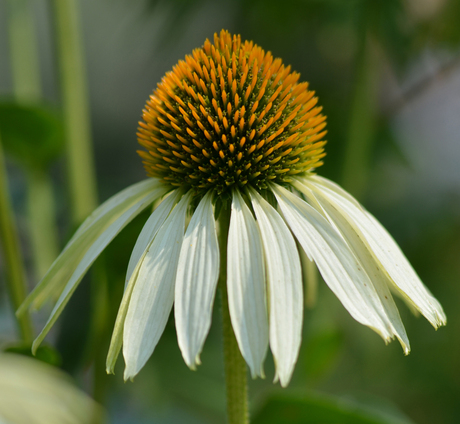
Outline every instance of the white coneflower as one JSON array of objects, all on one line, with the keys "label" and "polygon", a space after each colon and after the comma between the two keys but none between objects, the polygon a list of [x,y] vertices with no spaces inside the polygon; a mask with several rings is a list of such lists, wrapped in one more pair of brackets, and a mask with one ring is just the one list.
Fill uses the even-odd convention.
[{"label": "white coneflower", "polygon": [[[357,321],[375,330],[386,342],[396,337],[407,354],[411,348],[390,291],[397,291],[436,327],[445,323],[445,316],[440,305],[424,286],[390,235],[356,200],[331,181],[313,174],[324,156],[325,117],[307,83],[298,83],[299,75],[256,45],[223,31],[210,40],[167,73],[147,103],[139,129],[139,142],[147,151],[140,151],[149,178],[124,190],[104,203],[85,221],[22,308],[40,306],[53,292],[62,291],[48,322],[34,344],[35,349],[54,323],[85,273],[100,253],[127,223],[156,200],[162,198],[140,233],[129,262],[125,290],[114,330],[107,366],[110,373],[122,346],[126,365],[125,379],[134,377],[148,360],[163,332],[173,305],[179,345],[186,363],[192,370],[197,365],[211,322],[211,315],[220,269],[220,250],[226,249],[226,285],[231,323],[241,352],[254,376],[263,376],[263,364],[269,344],[276,364],[276,377],[284,387],[290,380],[299,352],[303,314],[301,267],[296,239],[309,258],[315,262],[325,282]],[[230,214],[229,222],[222,224],[220,238],[218,221]],[[187,214],[192,217],[187,227]],[[219,239],[228,244],[219,246]]]}]

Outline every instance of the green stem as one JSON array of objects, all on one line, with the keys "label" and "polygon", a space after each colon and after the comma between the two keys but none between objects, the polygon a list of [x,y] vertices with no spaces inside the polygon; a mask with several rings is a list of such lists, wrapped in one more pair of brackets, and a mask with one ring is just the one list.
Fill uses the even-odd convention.
[{"label": "green stem", "polygon": [[77,5],[76,0],[54,0],[54,6],[56,29],[58,44],[58,51],[63,107],[63,111],[66,135],[68,177],[71,195],[73,225],[78,225],[94,210],[97,205],[96,182],[90,130],[90,119],[87,84],[85,74],[85,67],[80,35]]},{"label": "green stem", "polygon": [[[54,8],[59,60],[63,109],[66,137],[68,180],[71,195],[72,211],[72,220],[74,225],[78,225],[97,207],[97,197],[96,176],[91,139],[89,101],[81,34],[76,0],[53,0]],[[106,385],[105,366],[104,349],[100,349],[100,343],[104,344],[104,339],[101,335],[106,333],[108,320],[107,315],[107,283],[103,267],[95,264],[92,275],[92,306],[91,328],[95,339],[89,338],[88,347],[94,356],[95,365],[94,378],[94,396],[102,402],[105,397]]]},{"label": "green stem", "polygon": [[246,364],[240,352],[233,330],[229,310],[226,283],[227,243],[230,218],[230,209],[224,207],[219,218],[220,266],[220,277],[219,284],[221,293],[222,305],[223,333],[223,342],[225,371],[228,424],[249,424],[248,399],[247,376],[247,369]]},{"label": "green stem", "polygon": [[[40,101],[41,89],[39,66],[30,1],[26,0],[8,0],[8,15],[11,67],[15,98],[22,102]],[[28,213],[32,250],[35,263],[35,269],[36,277],[42,278],[58,254],[58,240],[55,222],[54,198],[52,190],[52,184],[47,172],[40,170],[32,170],[27,174],[28,196]]]},{"label": "green stem", "polygon": [[[9,199],[9,194],[6,170],[2,147],[0,139],[0,244],[2,248],[5,260],[6,276],[6,281],[14,310],[16,311],[26,297],[26,284],[25,273],[19,245],[19,240],[12,210]],[[32,342],[33,336],[32,324],[28,313],[24,313],[20,318],[16,317],[22,338],[27,343]]]},{"label": "green stem", "polygon": [[28,210],[31,244],[35,265],[36,278],[40,279],[44,276],[50,266],[58,255],[58,236],[55,224],[55,206],[52,183],[47,171],[37,170],[28,173],[27,177],[28,195]]},{"label": "green stem", "polygon": [[14,90],[16,98],[21,101],[33,102],[39,100],[41,96],[41,89],[39,67],[34,30],[33,20],[31,14],[31,8],[28,0],[7,0],[8,12],[8,30],[10,49],[11,66]]},{"label": "green stem", "polygon": [[318,270],[316,264],[310,260],[301,247],[299,245],[299,250],[302,267],[302,274],[304,282],[304,300],[306,308],[313,308],[316,304],[317,299],[318,279]]},{"label": "green stem", "polygon": [[109,312],[110,308],[107,275],[105,271],[104,262],[105,257],[103,254],[94,265],[93,271],[91,275],[92,280],[91,289],[91,331],[88,337],[87,354],[94,359],[93,399],[100,404],[104,406],[106,399],[107,389],[109,382],[109,377],[106,372],[106,358],[109,347],[110,339],[110,332],[108,331],[109,319]]},{"label": "green stem", "polygon": [[375,125],[377,87],[376,84],[378,69],[376,59],[369,32],[365,30],[363,36],[363,40],[357,57],[356,74],[353,97],[350,113],[349,125],[346,145],[342,183],[343,187],[358,197],[364,193],[368,180],[370,165],[370,156],[372,152],[372,144],[374,135]]}]

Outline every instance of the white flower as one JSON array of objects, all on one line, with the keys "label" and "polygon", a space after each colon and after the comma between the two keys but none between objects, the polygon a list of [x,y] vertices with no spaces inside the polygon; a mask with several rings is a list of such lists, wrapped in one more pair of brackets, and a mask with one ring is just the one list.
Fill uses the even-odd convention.
[{"label": "white flower", "polygon": [[220,269],[220,251],[216,221],[223,210],[231,209],[227,243],[227,268],[226,283],[231,321],[240,350],[254,376],[264,376],[263,365],[269,344],[276,364],[276,379],[284,386],[289,383],[300,349],[303,312],[301,266],[295,238],[311,260],[315,262],[325,282],[357,321],[373,329],[387,342],[396,337],[407,355],[411,347],[390,291],[395,291],[424,315],[435,328],[445,323],[445,315],[440,305],[424,286],[390,235],[356,200],[331,181],[313,174],[313,169],[321,165],[325,119],[306,83],[297,84],[298,76],[257,46],[234,37],[223,31],[212,44],[208,41],[168,73],[148,103],[139,129],[139,140],[148,152],[140,152],[150,178],[124,190],[104,203],[85,221],[43,279],[20,308],[39,307],[53,292],[62,291],[49,320],[34,343],[36,349],[54,323],[85,273],[104,248],[132,219],[156,200],[162,199],[140,233],[129,262],[124,295],[117,318],[107,361],[107,370],[111,373],[122,346],[126,365],[125,380],[134,377],[148,360],[160,338],[174,304],[178,342],[186,364],[193,369],[200,363],[200,355],[211,324],[211,315]]}]

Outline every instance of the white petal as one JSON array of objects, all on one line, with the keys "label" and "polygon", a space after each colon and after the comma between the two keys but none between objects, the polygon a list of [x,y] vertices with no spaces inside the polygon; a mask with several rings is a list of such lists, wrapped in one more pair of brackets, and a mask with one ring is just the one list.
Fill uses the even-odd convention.
[{"label": "white petal", "polygon": [[[340,186],[336,183],[330,180],[325,178],[318,175],[312,175],[307,177],[308,181],[315,183],[323,187],[325,187],[347,199],[350,202],[354,204],[360,208],[362,208],[361,204],[349,193],[347,192]],[[299,180],[303,180],[299,178]]]},{"label": "white petal", "polygon": [[195,370],[195,365],[200,363],[199,357],[211,324],[211,318],[217,283],[219,275],[219,251],[216,228],[212,203],[212,195],[209,191],[200,202],[190,222],[185,235],[180,254],[176,278],[175,297],[175,319],[179,346],[186,364],[191,368]]},{"label": "white petal", "polygon": [[162,187],[166,187],[162,181],[156,178],[148,178],[124,189],[108,199],[94,210],[85,220],[74,234],[69,243],[82,232],[94,225],[98,221],[106,216],[114,209],[123,204],[126,200],[143,192],[153,190]]},{"label": "white petal", "polygon": [[117,315],[106,361],[106,370],[107,374],[114,374],[114,370],[123,342],[124,326],[127,313],[132,294],[136,280],[139,274],[139,270],[147,252],[147,248],[144,254],[139,261],[133,271],[124,291],[122,299]]},{"label": "white petal", "polygon": [[259,231],[254,218],[248,207],[236,189],[233,194],[227,253],[227,284],[230,318],[240,350],[250,369],[253,377],[264,376],[263,364],[268,346],[268,324],[263,254]]},{"label": "white petal", "polygon": [[330,197],[340,205],[363,233],[373,252],[388,273],[394,286],[405,298],[409,302],[425,316],[435,328],[446,323],[446,318],[443,309],[439,303],[426,288],[392,237],[378,221],[369,213],[360,206],[358,202],[342,189],[324,178],[315,177],[314,183],[319,187]]},{"label": "white petal", "polygon": [[390,340],[392,334],[385,324],[386,317],[381,315],[381,306],[378,296],[367,275],[360,266],[342,238],[322,215],[311,206],[287,190],[277,185],[272,185],[271,187],[277,199],[278,203],[289,226],[307,254],[314,260],[325,281],[344,306],[357,321],[372,328],[386,340]]},{"label": "white petal", "polygon": [[270,346],[274,357],[276,368],[275,382],[279,378],[282,386],[286,387],[290,380],[298,356],[301,340],[303,313],[302,279],[299,255],[294,238],[282,218],[276,210],[254,190],[250,190],[252,204],[255,212],[263,243],[266,263],[269,300]]},{"label": "white petal", "polygon": [[176,190],[163,200],[153,213],[152,213],[142,229],[137,239],[129,260],[125,282],[125,288],[136,266],[146,250],[148,246],[152,241],[175,205],[179,200],[182,193],[180,190]]},{"label": "white petal", "polygon": [[174,301],[174,285],[180,249],[184,234],[186,213],[192,195],[188,191],[170,214],[149,247],[138,273],[126,316],[123,334],[123,353],[126,365],[124,376],[125,380],[134,377],[144,365],[151,355],[166,325]]},{"label": "white petal", "polygon": [[[169,214],[179,199],[181,194],[181,190],[175,190],[159,205],[146,222],[138,238],[130,259],[130,265],[134,264],[133,270],[128,267],[124,293],[117,316],[112,336],[109,350],[107,358],[107,372],[112,373],[122,345],[124,324],[129,304],[136,279],[145,256],[154,238]],[[144,250],[139,255],[140,249]]]},{"label": "white petal", "polygon": [[[145,195],[139,200],[139,199],[133,204],[129,202],[131,206],[120,215],[122,216],[115,215],[101,234],[98,229],[94,229],[99,235],[95,241],[85,250],[82,258],[79,262],[57,301],[45,326],[34,342],[32,348],[34,353],[59,316],[88,269],[114,237],[136,216],[164,192],[165,188],[157,188]],[[87,232],[93,229],[90,226],[81,237],[90,236]],[[70,246],[66,251],[73,250]],[[57,273],[52,276],[60,275],[57,269]],[[79,246],[87,241],[83,240]],[[75,239],[77,244],[80,239]],[[65,262],[62,266],[66,266]]]},{"label": "white petal", "polygon": [[[400,342],[406,354],[410,351],[409,341],[398,311],[391,294],[388,286],[391,282],[388,276],[380,262],[373,254],[372,250],[367,242],[365,237],[348,214],[340,206],[333,198],[327,196],[324,190],[320,189],[315,185],[310,183],[305,179],[303,184],[297,182],[293,185],[300,190],[309,200],[314,199],[317,201],[329,220],[335,223],[340,232],[348,243],[353,251],[356,257],[369,277],[379,297],[383,308],[383,312],[388,318],[387,324],[392,330],[392,334],[396,336]],[[310,189],[314,189],[314,194]]]},{"label": "white petal", "polygon": [[164,185],[156,179],[150,178],[127,188],[110,198],[100,206],[87,218],[67,244],[63,251],[51,266],[47,273],[40,282],[30,294],[18,310],[19,315],[30,307],[37,309],[54,293],[62,287],[62,284],[69,280],[80,262],[90,247],[115,220],[122,215],[136,203],[146,197],[150,197],[154,192],[156,198],[164,194],[167,190]]}]

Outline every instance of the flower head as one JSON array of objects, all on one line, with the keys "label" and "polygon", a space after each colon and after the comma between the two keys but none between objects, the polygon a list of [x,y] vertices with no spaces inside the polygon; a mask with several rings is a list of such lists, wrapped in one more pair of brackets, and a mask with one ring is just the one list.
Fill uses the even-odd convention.
[{"label": "flower head", "polygon": [[391,293],[396,292],[417,309],[436,327],[445,323],[445,315],[440,305],[424,286],[390,235],[356,200],[334,183],[313,173],[323,157],[325,119],[307,83],[298,83],[299,76],[256,45],[222,31],[212,43],[208,40],[165,76],[147,103],[139,129],[139,142],[147,150],[139,152],[150,178],[127,188],[104,203],[85,221],[43,279],[21,308],[39,307],[50,294],[59,290],[61,294],[47,324],[35,342],[36,348],[54,323],[84,274],[102,250],[131,219],[157,199],[162,199],[143,227],[132,253],[128,267],[125,290],[115,326],[106,367],[111,372],[122,346],[126,365],[125,378],[133,378],[148,360],[160,338],[173,306],[179,345],[186,363],[192,370],[200,361],[200,356],[211,322],[211,315],[220,269],[220,251],[226,251],[226,287],[231,321],[240,350],[254,376],[264,376],[263,364],[269,345],[276,364],[276,378],[285,386],[290,380],[300,348],[303,311],[301,266],[297,244],[317,266],[325,282],[355,319],[376,331],[386,342],[397,337],[406,353],[410,351],[409,342]]},{"label": "flower head", "polygon": [[207,39],[202,48],[195,49],[192,55],[181,61],[164,77],[147,104],[139,130],[139,142],[148,152],[138,152],[143,159],[147,174],[178,187],[191,188],[202,196],[211,189],[219,195],[234,188],[254,187],[258,190],[267,189],[270,182],[280,184],[290,181],[293,175],[302,174],[322,164],[321,159],[324,155],[324,130],[326,117],[321,114],[313,91],[308,91],[308,83],[298,83],[300,75],[290,71],[290,66],[285,67],[280,59],[274,59],[271,53],[248,41],[242,42],[240,36],[232,36],[223,30],[220,35],[215,34],[214,45]]}]

